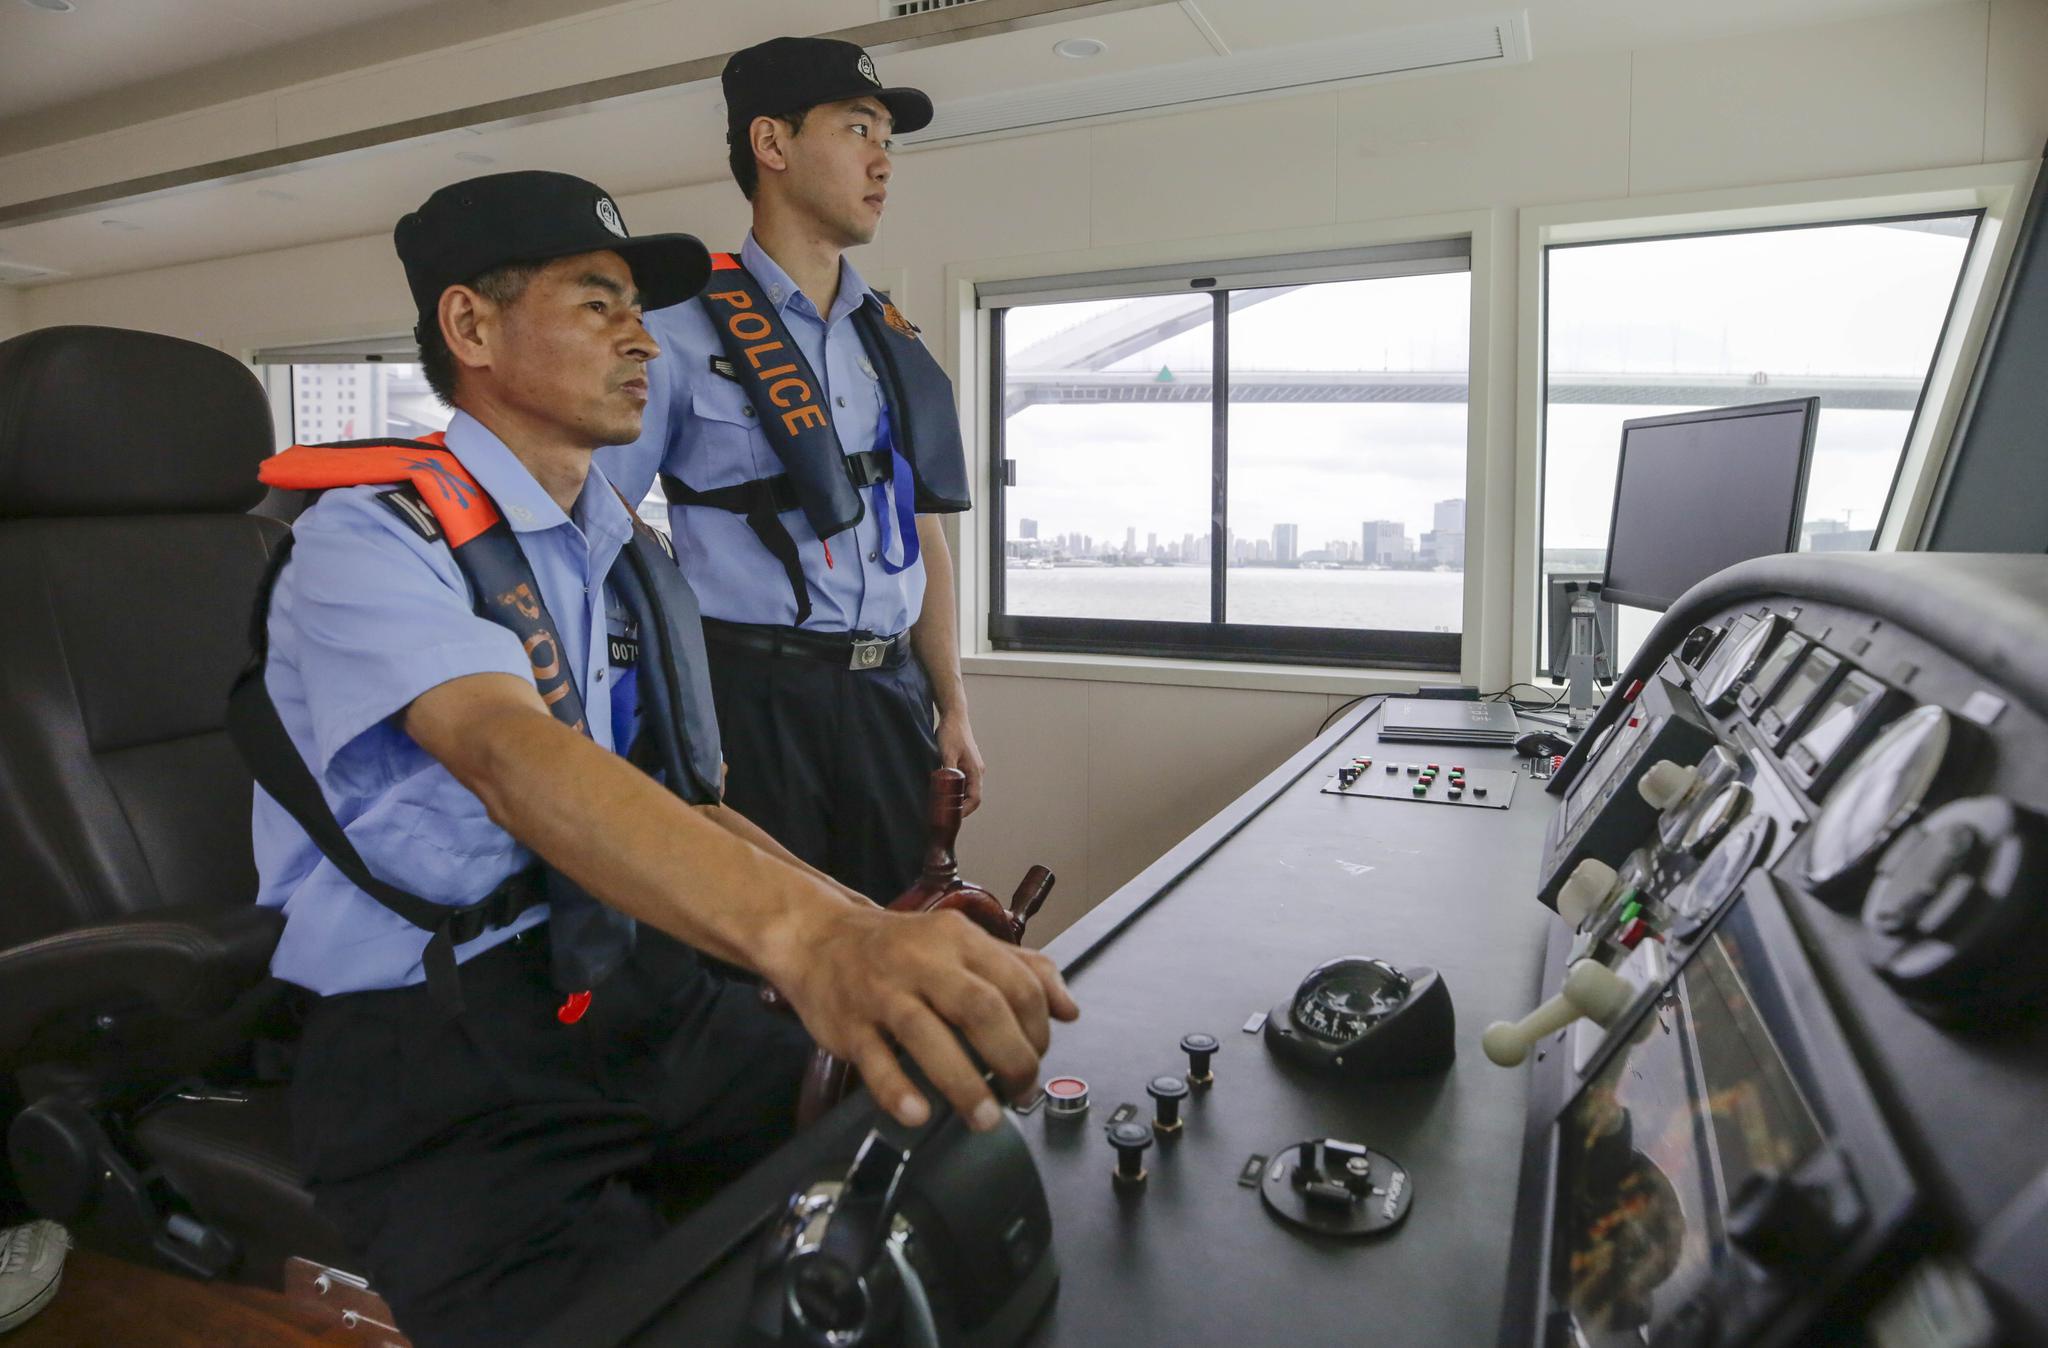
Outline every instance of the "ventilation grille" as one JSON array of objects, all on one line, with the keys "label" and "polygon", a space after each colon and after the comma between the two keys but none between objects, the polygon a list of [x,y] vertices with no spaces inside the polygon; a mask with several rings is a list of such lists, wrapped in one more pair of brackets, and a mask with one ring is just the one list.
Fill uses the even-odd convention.
[{"label": "ventilation grille", "polygon": [[980,0],[883,0],[880,11],[881,18],[885,20],[906,17],[939,11],[980,2]]},{"label": "ventilation grille", "polygon": [[941,103],[929,128],[898,138],[909,145],[924,145],[1079,121],[1168,110],[1201,103],[1302,91],[1380,78],[1393,78],[1447,70],[1486,68],[1526,63],[1530,58],[1526,11],[1515,12],[1188,61],[1120,75],[1088,78]]}]

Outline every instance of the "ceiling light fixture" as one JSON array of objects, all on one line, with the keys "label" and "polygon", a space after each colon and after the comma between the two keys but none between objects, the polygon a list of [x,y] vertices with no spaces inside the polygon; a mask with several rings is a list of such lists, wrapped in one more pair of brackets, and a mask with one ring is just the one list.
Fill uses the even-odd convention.
[{"label": "ceiling light fixture", "polygon": [[98,222],[104,227],[120,232],[140,232],[143,227],[131,222],[114,218],[106,218]]},{"label": "ceiling light fixture", "polygon": [[71,0],[23,0],[24,4],[31,8],[56,13],[72,12],[76,7]]},{"label": "ceiling light fixture", "polygon": [[257,195],[272,200],[282,202],[292,202],[298,199],[296,195],[290,192],[274,188],[262,188],[257,190]]},{"label": "ceiling light fixture", "polygon": [[1516,10],[1340,38],[1241,51],[1227,56],[1177,62],[1134,72],[1084,73],[1002,93],[942,100],[932,125],[898,139],[913,148],[1112,117],[1125,117],[1209,103],[1420,74],[1526,64],[1531,58],[1527,11]]},{"label": "ceiling light fixture", "polygon": [[453,157],[459,161],[473,165],[486,166],[497,162],[493,156],[475,151],[457,151]]},{"label": "ceiling light fixture", "polygon": [[1065,58],[1077,60],[1091,59],[1104,53],[1107,49],[1107,44],[1099,39],[1087,37],[1070,37],[1055,43],[1053,49],[1059,55]]}]

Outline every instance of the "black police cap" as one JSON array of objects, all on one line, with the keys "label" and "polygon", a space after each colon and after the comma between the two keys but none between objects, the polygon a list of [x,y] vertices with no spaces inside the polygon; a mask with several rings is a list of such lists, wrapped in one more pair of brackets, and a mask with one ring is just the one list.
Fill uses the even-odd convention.
[{"label": "black police cap", "polygon": [[933,103],[922,90],[883,87],[869,53],[854,43],[818,37],[778,37],[734,53],[721,73],[730,131],[743,131],[758,116],[784,116],[824,104],[868,95],[879,100],[891,115],[894,133],[911,133],[926,127],[933,118]]},{"label": "black police cap", "polygon": [[544,171],[518,171],[478,177],[440,189],[396,224],[393,238],[420,316],[431,321],[444,291],[506,264],[543,262],[587,252],[613,251],[628,264],[645,310],[682,303],[702,290],[711,270],[707,249],[695,236],[679,233],[630,238],[614,200],[596,185],[571,175]]}]

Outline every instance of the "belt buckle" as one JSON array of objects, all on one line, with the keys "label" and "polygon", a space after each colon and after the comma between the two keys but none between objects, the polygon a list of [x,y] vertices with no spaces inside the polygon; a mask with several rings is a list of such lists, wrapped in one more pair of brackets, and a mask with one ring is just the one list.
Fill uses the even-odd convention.
[{"label": "belt buckle", "polygon": [[892,643],[893,638],[855,638],[852,643],[850,655],[849,668],[853,670],[868,670],[880,668]]}]

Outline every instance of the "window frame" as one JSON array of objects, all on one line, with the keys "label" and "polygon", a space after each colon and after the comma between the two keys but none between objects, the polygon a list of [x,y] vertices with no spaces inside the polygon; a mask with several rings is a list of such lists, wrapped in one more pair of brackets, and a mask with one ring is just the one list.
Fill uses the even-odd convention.
[{"label": "window frame", "polygon": [[[1462,669],[1472,619],[1469,584],[1461,597],[1461,630],[1455,633],[1234,623],[1227,620],[1229,473],[1230,295],[1239,289],[1462,273],[1475,288],[1479,282],[1471,235],[1451,233],[1441,237],[1006,279],[974,285],[973,298],[985,361],[980,366],[988,407],[980,438],[985,450],[982,472],[986,598],[974,627],[990,652],[1039,655],[1064,655],[1395,670],[1446,676]],[[1003,324],[995,315],[1006,308],[1072,301],[1190,294],[1210,295],[1212,347],[1210,443],[1210,620],[1203,623],[1004,613],[1008,475],[1003,391]],[[1466,478],[1470,482],[1474,450],[1470,424],[1477,411],[1475,331],[1467,329]]]},{"label": "window frame", "polygon": [[[306,365],[418,364],[419,348],[412,334],[377,333],[355,338],[246,349],[242,360],[253,368],[270,402],[274,433],[279,451],[296,443],[297,366]],[[353,404],[361,399],[364,391],[351,377],[349,398]]]},{"label": "window frame", "polygon": [[1956,168],[1525,209],[1520,214],[1517,350],[1515,531],[1510,678],[1532,682],[1541,677],[1543,480],[1548,383],[1548,261],[1552,246],[1643,241],[1658,238],[1856,223],[1947,214],[1978,213],[1979,217],[1881,517],[1873,551],[1917,547],[1972,368],[1980,352],[1999,286],[2009,263],[2037,165],[2029,160]]}]

